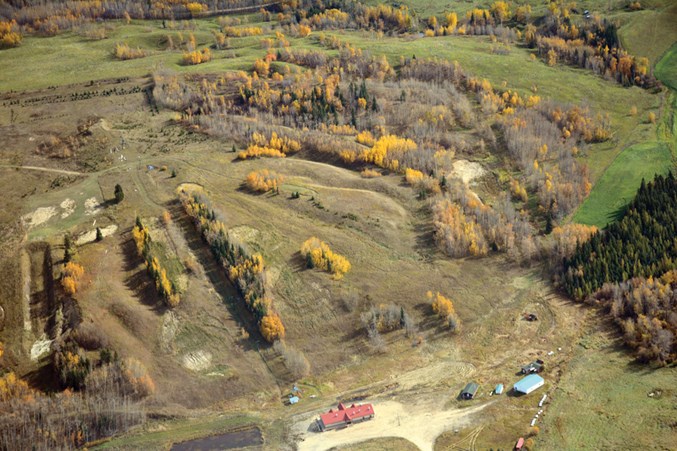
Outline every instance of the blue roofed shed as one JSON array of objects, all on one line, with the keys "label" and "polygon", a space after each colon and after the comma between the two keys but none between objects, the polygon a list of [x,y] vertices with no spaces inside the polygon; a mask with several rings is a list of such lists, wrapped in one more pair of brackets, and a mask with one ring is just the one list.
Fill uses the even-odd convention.
[{"label": "blue roofed shed", "polygon": [[289,403],[293,405],[294,404],[298,403],[300,399],[299,398],[298,396],[290,396],[289,399]]},{"label": "blue roofed shed", "polygon": [[494,391],[495,394],[498,395],[502,394],[504,388],[503,384],[497,384]]},{"label": "blue roofed shed", "polygon": [[515,392],[523,393],[524,394],[528,394],[540,387],[544,385],[544,379],[540,376],[536,374],[530,374],[519,381],[515,383],[513,388]]}]

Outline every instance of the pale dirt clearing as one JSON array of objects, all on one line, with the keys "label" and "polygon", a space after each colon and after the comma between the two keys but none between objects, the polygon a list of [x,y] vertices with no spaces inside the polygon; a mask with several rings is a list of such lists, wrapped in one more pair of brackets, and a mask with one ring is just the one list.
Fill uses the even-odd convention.
[{"label": "pale dirt clearing", "polygon": [[41,357],[49,352],[53,340],[48,340],[44,334],[43,334],[40,339],[34,342],[31,348],[30,355],[31,361],[37,361]]},{"label": "pale dirt clearing", "polygon": [[200,371],[205,370],[211,366],[212,362],[212,353],[201,350],[190,352],[183,356],[182,361],[182,365],[186,368],[193,371]]},{"label": "pale dirt clearing", "polygon": [[89,216],[92,215],[97,214],[99,211],[103,209],[103,205],[95,198],[97,197],[92,197],[85,200],[84,204],[85,210],[85,214]]},{"label": "pale dirt clearing", "polygon": [[453,163],[453,170],[449,175],[452,177],[460,178],[463,182],[467,184],[480,177],[484,175],[486,171],[482,166],[482,165],[476,162],[471,162],[467,160],[458,160]]},{"label": "pale dirt clearing", "polygon": [[75,210],[76,208],[76,202],[73,200],[68,198],[61,202],[60,206],[63,211],[61,214],[61,218],[64,219],[71,215]]},{"label": "pale dirt clearing", "polygon": [[374,419],[342,429],[324,432],[315,432],[311,425],[318,416],[319,412],[311,416],[306,415],[297,422],[294,428],[299,438],[298,447],[299,451],[308,450],[323,450],[382,437],[401,437],[413,443],[423,451],[433,450],[435,440],[442,432],[452,429],[460,429],[468,426],[471,422],[471,416],[485,408],[489,403],[470,408],[446,410],[431,409],[430,403],[420,404],[405,404],[395,401],[373,401],[375,415]]},{"label": "pale dirt clearing", "polygon": [[[82,245],[88,243],[94,242],[96,239],[96,229],[84,233],[76,239],[76,245]],[[108,226],[100,229],[103,237],[109,236],[113,234],[118,230],[118,226],[113,224],[113,225]]]},{"label": "pale dirt clearing", "polygon": [[57,214],[57,209],[54,207],[40,207],[33,212],[25,215],[21,217],[22,221],[29,229],[37,226],[46,222],[51,218]]}]

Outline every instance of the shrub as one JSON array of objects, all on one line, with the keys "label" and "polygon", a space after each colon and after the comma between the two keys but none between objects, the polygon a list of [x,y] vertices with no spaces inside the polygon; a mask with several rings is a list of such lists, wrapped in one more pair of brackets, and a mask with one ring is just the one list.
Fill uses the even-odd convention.
[{"label": "shrub", "polygon": [[113,53],[116,58],[120,60],[126,60],[142,58],[148,55],[144,50],[138,48],[135,49],[130,47],[125,43],[117,43],[114,48]]},{"label": "shrub", "polygon": [[366,168],[361,172],[361,176],[364,178],[374,178],[382,176],[381,172],[378,171],[373,169]]},{"label": "shrub", "polygon": [[267,315],[263,317],[260,323],[260,331],[263,337],[269,342],[273,342],[280,339],[284,338],[285,334],[285,329],[283,324],[281,320],[277,314],[273,313]]},{"label": "shrub", "polygon": [[182,59],[182,64],[187,65],[196,65],[204,63],[211,61],[212,57],[211,50],[206,47],[201,50],[196,50],[189,52],[184,52]]},{"label": "shrub", "polygon": [[275,172],[264,169],[263,170],[253,171],[248,174],[244,183],[250,190],[258,192],[267,192],[271,190],[278,190],[280,185],[284,182],[284,177]]},{"label": "shrub", "polygon": [[18,30],[17,22],[14,20],[10,21],[0,21],[0,49],[7,48],[15,47],[19,46],[22,40],[22,36]]},{"label": "shrub", "polygon": [[343,256],[332,251],[326,243],[315,237],[311,237],[302,244],[300,251],[306,260],[308,268],[318,268],[324,270],[333,274],[335,280],[340,280],[351,268],[350,262]]},{"label": "shrub", "polygon": [[297,380],[310,374],[310,364],[308,360],[302,352],[288,345],[282,341],[279,340],[274,343],[274,348],[282,357],[287,368]]}]

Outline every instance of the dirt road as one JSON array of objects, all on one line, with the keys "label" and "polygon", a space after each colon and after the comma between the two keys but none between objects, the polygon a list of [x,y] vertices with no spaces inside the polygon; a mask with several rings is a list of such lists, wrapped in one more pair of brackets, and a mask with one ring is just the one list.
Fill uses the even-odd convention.
[{"label": "dirt road", "polygon": [[308,450],[323,450],[376,438],[387,437],[401,437],[413,443],[423,451],[433,450],[435,439],[443,432],[447,430],[465,427],[470,424],[472,415],[484,409],[490,402],[470,408],[446,410],[430,410],[430,403],[423,404],[405,405],[396,401],[374,401],[373,405],[376,414],[373,420],[351,426],[347,428],[328,432],[316,432],[312,426],[314,420],[318,414],[301,418],[295,425],[295,431],[300,440],[298,447],[299,451]]},{"label": "dirt road", "polygon": [[30,166],[8,165],[0,165],[0,168],[22,169],[59,173],[69,175],[84,175],[79,172],[59,169],[42,167]]}]

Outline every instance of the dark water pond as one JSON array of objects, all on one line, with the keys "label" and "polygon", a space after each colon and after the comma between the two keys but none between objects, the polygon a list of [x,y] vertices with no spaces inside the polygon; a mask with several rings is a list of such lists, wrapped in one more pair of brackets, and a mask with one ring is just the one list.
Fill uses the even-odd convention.
[{"label": "dark water pond", "polygon": [[258,428],[253,428],[246,430],[226,433],[180,443],[174,444],[171,449],[173,451],[205,451],[224,450],[255,446],[264,444],[261,432]]}]

